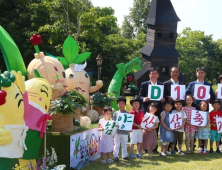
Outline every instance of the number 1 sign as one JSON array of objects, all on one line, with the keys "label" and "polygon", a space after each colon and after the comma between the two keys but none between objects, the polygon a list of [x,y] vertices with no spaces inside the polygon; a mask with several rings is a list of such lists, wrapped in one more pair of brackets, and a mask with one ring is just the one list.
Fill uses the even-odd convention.
[{"label": "number 1 sign", "polygon": [[171,85],[171,97],[174,99],[172,100],[178,99],[185,100],[185,85]]},{"label": "number 1 sign", "polygon": [[217,98],[220,99],[222,99],[222,84],[218,84],[217,94]]},{"label": "number 1 sign", "polygon": [[207,100],[209,98],[210,86],[204,85],[195,84],[194,95],[195,99],[200,100]]}]

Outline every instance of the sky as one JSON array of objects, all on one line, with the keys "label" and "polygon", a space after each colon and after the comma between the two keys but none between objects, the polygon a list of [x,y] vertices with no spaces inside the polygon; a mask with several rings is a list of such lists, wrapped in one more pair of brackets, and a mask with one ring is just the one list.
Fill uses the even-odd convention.
[{"label": "sky", "polygon": [[[189,27],[193,30],[197,30],[204,31],[206,35],[213,35],[213,40],[217,40],[222,38],[222,0],[210,0],[212,1],[206,0],[171,0],[171,1],[178,16],[181,20],[178,24],[178,27],[177,32],[180,33],[184,28]],[[134,6],[133,5],[133,0],[91,0],[94,6],[107,7],[112,7],[115,11],[115,15],[117,18],[117,22],[119,26],[121,26],[124,19],[124,15],[128,15],[129,13],[129,8]]]}]

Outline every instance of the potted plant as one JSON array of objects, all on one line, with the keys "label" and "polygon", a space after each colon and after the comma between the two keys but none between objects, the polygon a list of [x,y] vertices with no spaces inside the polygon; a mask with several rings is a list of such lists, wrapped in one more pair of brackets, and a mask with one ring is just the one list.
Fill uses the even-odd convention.
[{"label": "potted plant", "polygon": [[113,103],[116,99],[114,95],[109,93],[105,93],[98,92],[94,93],[91,97],[91,105],[93,106],[93,110],[95,110],[100,114],[98,115],[102,115],[102,113],[104,106],[110,106],[112,105],[112,101]]},{"label": "potted plant", "polygon": [[74,117],[73,120],[73,130],[76,130],[80,128],[80,121]]},{"label": "potted plant", "polygon": [[[84,107],[87,105],[87,101],[86,100],[78,91],[72,90],[67,92],[66,92],[61,96],[53,101],[52,101],[50,106],[51,108],[49,112],[52,114],[52,131],[61,132],[72,132],[73,130],[73,118],[76,113],[77,109]],[[79,122],[80,120],[80,116],[81,112],[80,111],[79,118]]]}]

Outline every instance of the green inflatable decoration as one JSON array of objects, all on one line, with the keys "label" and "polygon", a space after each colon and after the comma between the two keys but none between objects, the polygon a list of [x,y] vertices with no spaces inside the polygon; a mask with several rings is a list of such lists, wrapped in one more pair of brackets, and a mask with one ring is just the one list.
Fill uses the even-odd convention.
[{"label": "green inflatable decoration", "polygon": [[80,64],[89,58],[91,54],[91,52],[87,52],[79,54],[79,48],[77,42],[70,36],[68,36],[65,41],[63,45],[63,55],[66,57],[56,57],[61,63],[65,69],[69,68],[69,64],[73,63],[78,64]]},{"label": "green inflatable decoration", "polygon": [[[135,69],[136,70],[141,70],[141,60],[140,62],[139,57],[137,57],[130,62],[125,65],[122,63],[116,65],[118,69],[115,74],[109,86],[108,91],[108,92],[112,94],[116,97],[120,96],[120,91],[122,83],[123,77],[124,77],[129,73]],[[113,108],[116,110],[118,110],[117,104],[115,101],[112,105],[112,109]]]},{"label": "green inflatable decoration", "polygon": [[25,76],[27,79],[27,73],[25,65],[23,59],[19,50],[17,46],[14,41],[8,33],[0,26],[0,48],[3,54],[3,55],[6,65],[8,71],[15,70],[17,73],[17,71],[21,71],[24,77]]}]

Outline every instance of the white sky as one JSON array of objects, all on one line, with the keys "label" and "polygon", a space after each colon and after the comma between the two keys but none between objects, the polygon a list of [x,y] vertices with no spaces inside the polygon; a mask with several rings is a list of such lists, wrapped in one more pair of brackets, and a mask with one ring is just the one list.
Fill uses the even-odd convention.
[{"label": "white sky", "polygon": [[[214,40],[221,39],[222,37],[222,0],[171,0],[172,3],[178,16],[181,20],[178,25],[178,33],[179,33],[186,27],[191,27],[192,30],[197,30],[204,31],[206,35],[208,35],[212,34]],[[124,15],[128,15],[129,13],[129,8],[134,6],[133,5],[133,0],[91,0],[94,5],[94,6],[107,7],[112,7],[115,11],[115,15],[117,18],[118,25],[122,26],[122,22],[124,19]]]}]

